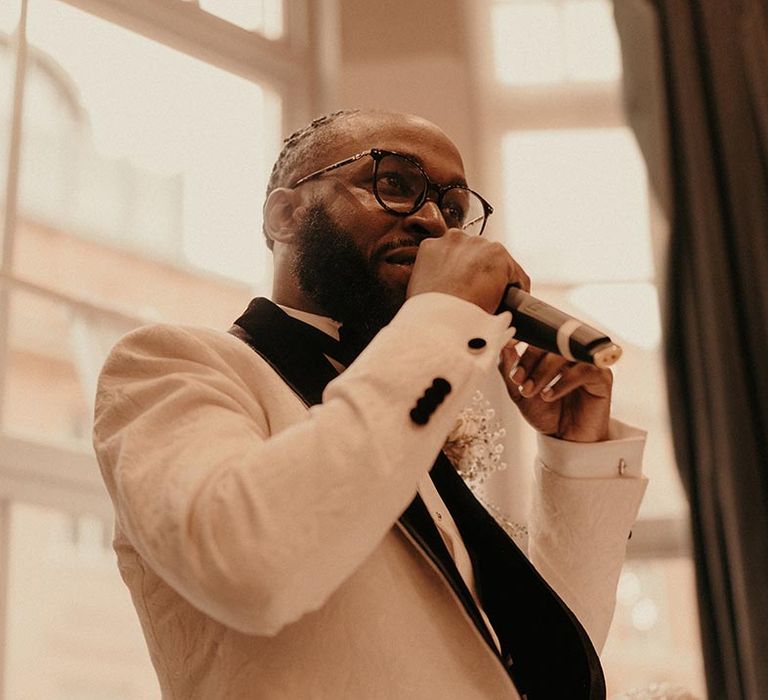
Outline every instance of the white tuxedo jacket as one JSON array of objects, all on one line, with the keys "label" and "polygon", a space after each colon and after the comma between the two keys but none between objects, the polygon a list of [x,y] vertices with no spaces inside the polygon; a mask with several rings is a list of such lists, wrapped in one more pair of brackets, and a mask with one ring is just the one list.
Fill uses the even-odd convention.
[{"label": "white tuxedo jacket", "polygon": [[[121,572],[138,613],[165,698],[440,698],[462,700],[519,697],[509,676],[439,572],[396,523],[438,453],[457,416],[485,375],[495,370],[510,315],[493,316],[468,303],[444,294],[414,296],[350,367],[326,387],[322,404],[308,409],[269,364],[238,339],[224,332],[160,325],[139,329],[118,342],[104,366],[97,396],[94,446],[116,513],[115,547]],[[646,485],[643,478],[561,478],[538,460],[528,556],[579,619],[599,651],[612,618],[616,583],[630,530]],[[424,423],[413,419],[414,404],[440,376],[451,388]],[[639,461],[641,446],[631,441],[622,446],[621,457],[629,463]]]}]

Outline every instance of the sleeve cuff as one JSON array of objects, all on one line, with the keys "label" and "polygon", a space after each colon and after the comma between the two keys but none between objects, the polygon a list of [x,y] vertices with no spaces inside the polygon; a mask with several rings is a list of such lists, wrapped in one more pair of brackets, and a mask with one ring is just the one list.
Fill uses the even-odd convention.
[{"label": "sleeve cuff", "polygon": [[426,318],[430,336],[443,342],[453,343],[456,339],[463,345],[470,345],[470,340],[480,340],[484,344],[477,349],[478,353],[492,357],[493,364],[497,364],[499,354],[506,343],[510,340],[514,333],[510,328],[512,324],[512,315],[508,310],[497,314],[490,314],[476,304],[448,294],[437,292],[426,292],[412,296],[406,300],[395,318],[398,327],[411,330],[415,334],[424,333]]},{"label": "sleeve cuff", "polygon": [[609,440],[592,443],[581,443],[562,440],[538,434],[538,459],[545,468],[561,476],[569,478],[642,478],[642,457],[645,444],[646,432],[611,418],[609,429]]}]

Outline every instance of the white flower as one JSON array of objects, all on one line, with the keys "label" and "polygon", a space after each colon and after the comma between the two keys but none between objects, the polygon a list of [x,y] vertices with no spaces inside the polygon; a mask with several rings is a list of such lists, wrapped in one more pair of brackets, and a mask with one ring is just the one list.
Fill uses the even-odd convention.
[{"label": "white flower", "polygon": [[457,470],[471,488],[483,482],[488,474],[506,468],[506,464],[501,459],[503,452],[503,445],[499,441],[505,434],[505,430],[500,425],[494,410],[484,398],[481,392],[477,391],[473,397],[471,404],[460,413],[449,435],[444,448],[446,454]]},{"label": "white flower", "polygon": [[443,450],[460,475],[479,501],[522,551],[527,554],[528,531],[525,525],[513,521],[505,515],[501,508],[484,497],[482,485],[489,474],[505,469],[507,465],[502,459],[504,445],[500,442],[506,433],[496,417],[494,410],[484,398],[481,392],[477,391],[473,397],[471,404],[460,413],[448,437]]},{"label": "white flower", "polygon": [[458,442],[465,443],[477,438],[480,434],[481,430],[481,425],[477,418],[469,413],[469,409],[465,409],[459,414],[453,428],[447,439],[447,442]]}]

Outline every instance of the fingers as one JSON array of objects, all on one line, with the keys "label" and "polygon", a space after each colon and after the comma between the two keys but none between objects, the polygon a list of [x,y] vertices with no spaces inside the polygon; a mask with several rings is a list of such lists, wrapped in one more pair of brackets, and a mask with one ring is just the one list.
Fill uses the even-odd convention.
[{"label": "fingers", "polygon": [[418,246],[418,251],[408,282],[406,292],[407,297],[426,292],[440,292],[450,294],[474,303],[490,313],[495,313],[507,284],[511,282],[527,284],[529,279],[500,243],[474,236],[470,236],[457,229],[449,229],[443,236],[424,239]]},{"label": "fingers", "polygon": [[515,370],[519,366],[521,355],[517,349],[519,345],[513,337],[505,346],[502,350],[500,360],[500,370],[508,390],[511,399],[516,403],[522,400],[523,398],[518,389],[518,385],[512,377],[515,377]]},{"label": "fingers", "polygon": [[555,385],[561,381],[564,374],[573,363],[558,355],[552,353],[548,353],[533,347],[529,347],[520,359],[520,361],[511,378],[513,383],[517,384],[519,393],[525,398],[529,398],[541,393],[547,388],[547,393],[541,397],[546,399],[553,391]]},{"label": "fingers", "polygon": [[511,268],[509,278],[509,284],[514,284],[530,294],[531,288],[531,282],[530,278],[517,261],[510,256],[511,264]]},{"label": "fingers", "polygon": [[610,397],[613,378],[612,372],[607,369],[600,369],[585,363],[577,363],[563,373],[561,378],[554,385],[548,393],[545,389],[542,393],[542,398],[546,401],[555,401],[578,389],[582,389],[593,396],[604,398]]},{"label": "fingers", "polygon": [[601,370],[589,364],[569,361],[558,355],[544,351],[534,347],[528,347],[523,354],[519,355],[516,349],[508,344],[502,352],[502,371],[513,401],[517,401],[521,398],[531,398],[538,395],[546,402],[556,401],[578,388],[583,388],[592,395],[604,397],[610,396],[612,381],[612,373],[608,370]]}]

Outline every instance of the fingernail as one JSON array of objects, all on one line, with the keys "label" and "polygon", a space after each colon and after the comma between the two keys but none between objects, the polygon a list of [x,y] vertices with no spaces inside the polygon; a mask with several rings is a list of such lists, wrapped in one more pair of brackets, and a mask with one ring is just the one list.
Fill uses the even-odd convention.
[{"label": "fingernail", "polygon": [[554,393],[552,388],[548,387],[541,392],[541,396],[544,400],[548,400],[552,398],[553,394]]},{"label": "fingernail", "polygon": [[548,383],[545,387],[544,390],[550,390],[559,382],[562,377],[562,373],[560,372],[554,376]]},{"label": "fingernail", "polygon": [[515,366],[514,370],[509,374],[511,380],[519,385],[522,384],[525,377],[525,372],[523,368],[519,366]]},{"label": "fingernail", "polygon": [[527,380],[520,388],[520,392],[524,395],[529,395],[532,390],[534,385],[532,380]]}]

